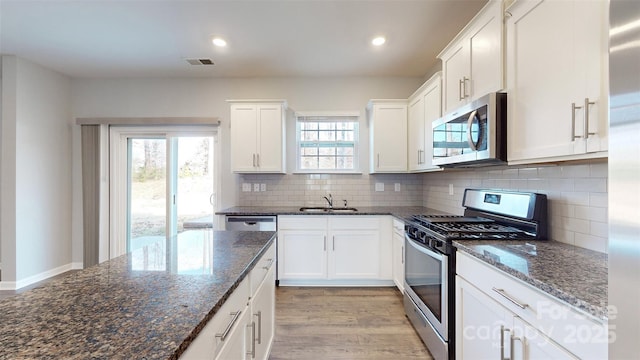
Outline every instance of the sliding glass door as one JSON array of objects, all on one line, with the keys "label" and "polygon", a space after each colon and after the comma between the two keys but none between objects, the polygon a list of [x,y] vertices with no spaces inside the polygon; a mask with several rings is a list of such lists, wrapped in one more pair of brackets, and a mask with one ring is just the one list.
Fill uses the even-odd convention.
[{"label": "sliding glass door", "polygon": [[190,129],[177,130],[130,128],[114,128],[112,132],[112,145],[111,178],[112,188],[111,205],[111,226],[114,244],[111,248],[112,257],[156,243],[161,239],[180,234],[186,231],[207,228],[215,228],[217,223],[215,216],[216,197],[215,154],[216,132]]}]

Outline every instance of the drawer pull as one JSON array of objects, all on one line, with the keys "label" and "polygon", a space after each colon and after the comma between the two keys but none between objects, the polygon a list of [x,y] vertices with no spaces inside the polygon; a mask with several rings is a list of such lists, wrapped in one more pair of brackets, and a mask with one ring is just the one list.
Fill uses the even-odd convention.
[{"label": "drawer pull", "polygon": [[274,261],[274,259],[267,259],[268,263],[268,265],[261,267],[265,270],[269,270],[272,265]]},{"label": "drawer pull", "polygon": [[256,347],[255,342],[256,342],[255,329],[256,325],[255,322],[252,322],[251,325],[248,325],[246,326],[251,328],[252,343],[251,341],[251,351],[246,353],[247,355],[251,355],[251,358],[255,358]]},{"label": "drawer pull", "polygon": [[[505,332],[511,332],[511,330],[507,328],[506,329],[504,325],[500,325],[500,360],[512,360],[512,357],[508,358],[505,358]],[[512,348],[510,351],[511,351],[512,354]]]},{"label": "drawer pull", "polygon": [[241,310],[234,313],[233,312],[229,314],[234,316],[222,334],[216,334],[215,337],[221,339],[221,341],[225,341],[225,340],[229,334],[229,333],[237,320],[241,314]]},{"label": "drawer pull", "polygon": [[500,289],[493,287],[492,290],[499,294],[514,304],[522,309],[528,308],[528,304],[523,304],[508,294],[506,293],[504,289]]},{"label": "drawer pull", "polygon": [[262,315],[261,311],[259,311],[253,315],[258,318],[258,330],[257,343],[260,344],[261,344],[261,340],[262,336],[261,334],[262,322]]}]

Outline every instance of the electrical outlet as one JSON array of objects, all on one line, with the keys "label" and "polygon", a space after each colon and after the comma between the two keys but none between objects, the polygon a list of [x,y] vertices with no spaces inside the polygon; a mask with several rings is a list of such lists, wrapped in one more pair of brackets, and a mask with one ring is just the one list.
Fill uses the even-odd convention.
[{"label": "electrical outlet", "polygon": [[378,192],[383,192],[384,190],[384,183],[375,183],[375,191]]},{"label": "electrical outlet", "polygon": [[454,189],[453,184],[449,184],[449,195],[454,195]]},{"label": "electrical outlet", "polygon": [[254,183],[253,186],[253,191],[255,192],[259,192],[260,190],[260,184],[258,183]]},{"label": "electrical outlet", "polygon": [[399,183],[395,183],[394,186],[394,191],[397,192],[401,191],[401,184]]},{"label": "electrical outlet", "polygon": [[251,184],[249,183],[243,183],[242,186],[242,191],[245,192],[251,192]]},{"label": "electrical outlet", "polygon": [[267,184],[264,183],[260,184],[260,190],[261,192],[265,192],[266,190],[266,185]]}]

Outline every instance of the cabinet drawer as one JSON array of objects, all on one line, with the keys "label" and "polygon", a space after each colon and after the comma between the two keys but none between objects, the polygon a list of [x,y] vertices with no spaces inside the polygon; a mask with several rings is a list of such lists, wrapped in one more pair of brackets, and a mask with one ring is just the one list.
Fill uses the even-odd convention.
[{"label": "cabinet drawer", "polygon": [[311,229],[318,230],[326,230],[328,218],[327,216],[312,216],[302,215],[298,216],[278,216],[278,230],[307,230]]},{"label": "cabinet drawer", "polygon": [[250,293],[252,297],[255,295],[256,291],[261,284],[268,272],[275,263],[276,255],[275,242],[269,248],[263,255],[251,271],[249,277],[251,286]]},{"label": "cabinet drawer", "polygon": [[393,229],[394,233],[400,235],[400,236],[404,236],[404,222],[394,219],[393,222]]},{"label": "cabinet drawer", "polygon": [[205,326],[202,330],[181,356],[180,359],[192,359],[196,360],[205,359],[213,359],[219,352],[225,343],[218,335],[223,334],[229,325],[233,323],[234,328],[238,326],[237,323],[243,312],[248,311],[247,307],[250,288],[249,279],[247,276],[233,292],[214,316]]},{"label": "cabinet drawer", "polygon": [[[607,324],[603,323],[563,302],[471,256],[459,251],[457,258],[457,274],[534,327],[541,333],[552,339],[580,358],[587,359],[607,359],[608,343],[608,335]],[[515,304],[520,303],[522,307]]]}]

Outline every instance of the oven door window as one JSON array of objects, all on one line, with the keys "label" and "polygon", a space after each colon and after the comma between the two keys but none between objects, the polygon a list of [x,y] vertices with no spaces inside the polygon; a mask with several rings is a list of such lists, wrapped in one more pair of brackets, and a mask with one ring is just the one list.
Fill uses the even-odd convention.
[{"label": "oven door window", "polygon": [[443,158],[463,155],[487,149],[487,105],[454,119],[448,121],[437,126],[433,130],[433,154],[434,158]]},{"label": "oven door window", "polygon": [[405,267],[405,278],[407,285],[411,288],[437,319],[440,322],[442,322],[442,307],[444,287],[443,268],[443,262],[446,257],[438,259],[427,253],[429,250],[409,239],[410,246],[407,246]]}]

